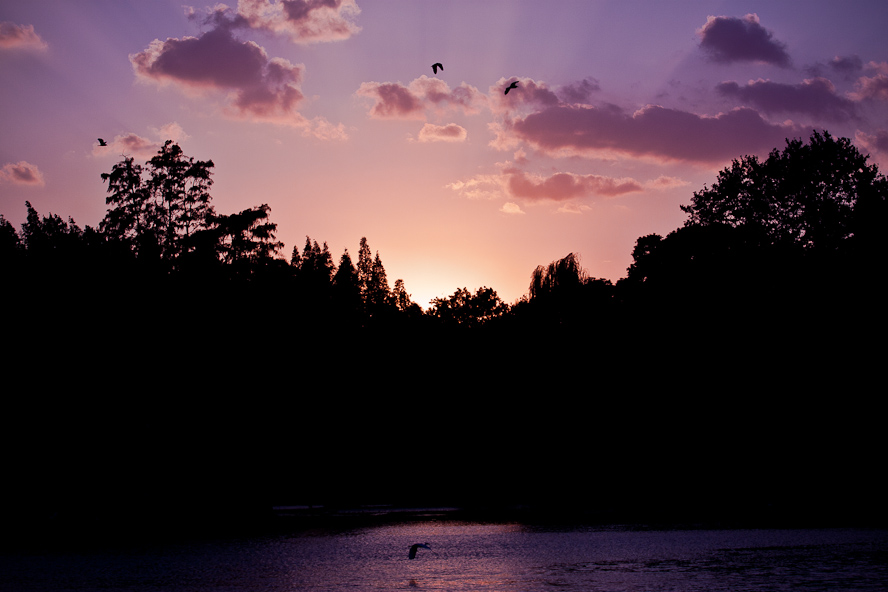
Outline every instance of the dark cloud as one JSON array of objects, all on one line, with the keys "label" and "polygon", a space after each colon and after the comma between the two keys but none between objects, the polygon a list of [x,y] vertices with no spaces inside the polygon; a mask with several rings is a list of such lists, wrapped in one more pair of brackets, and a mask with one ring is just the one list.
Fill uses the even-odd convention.
[{"label": "dark cloud", "polygon": [[269,58],[263,48],[251,41],[240,41],[233,36],[233,27],[223,24],[197,37],[169,38],[165,41],[154,40],[145,51],[129,56],[135,72],[140,79],[161,84],[171,83],[194,93],[218,91],[222,98],[224,112],[230,117],[275,123],[301,128],[304,134],[323,139],[347,139],[343,124],[333,125],[322,117],[307,119],[296,110],[304,98],[300,87],[305,67],[281,58]]},{"label": "dark cloud", "polygon": [[837,56],[832,60],[828,64],[831,69],[839,74],[854,75],[860,72],[863,68],[863,63],[861,58],[855,54],[851,56]]},{"label": "dark cloud", "polygon": [[753,81],[743,86],[735,82],[723,82],[716,86],[716,91],[725,96],[737,98],[746,103],[754,106],[769,114],[787,112],[802,113],[820,118],[843,122],[856,116],[856,106],[854,102],[836,93],[835,86],[826,78],[813,78],[794,85],[761,80]]},{"label": "dark cloud", "polygon": [[831,76],[840,78],[844,80],[852,80],[858,76],[862,71],[864,67],[862,59],[856,55],[848,56],[837,56],[827,63],[817,63],[804,69],[807,74],[813,77],[818,77]]},{"label": "dark cloud", "polygon": [[747,61],[767,63],[782,67],[789,67],[790,59],[784,45],[773,38],[772,33],[761,26],[757,14],[748,14],[742,18],[719,16],[710,16],[705,24],[698,32],[701,38],[700,47],[708,53],[713,60],[720,62],[740,62]]},{"label": "dark cloud", "polygon": [[718,163],[747,154],[759,153],[783,144],[786,137],[797,131],[784,125],[772,125],[751,109],[741,108],[713,117],[700,116],[692,113],[656,106],[648,106],[631,114],[615,106],[598,107],[583,107],[559,105],[504,123],[502,133],[512,139],[525,141],[540,150],[553,154],[623,155],[650,158],[662,161],[681,161],[705,163]]},{"label": "dark cloud", "polygon": [[269,59],[264,50],[255,43],[238,41],[227,28],[217,28],[198,37],[170,38],[163,42],[156,40],[144,51],[130,56],[136,75],[143,79],[161,83],[173,82],[183,87],[195,90],[221,90],[230,93],[229,107],[239,116],[294,123],[303,121],[294,108],[304,98],[299,86],[302,79],[303,67],[279,58]]}]

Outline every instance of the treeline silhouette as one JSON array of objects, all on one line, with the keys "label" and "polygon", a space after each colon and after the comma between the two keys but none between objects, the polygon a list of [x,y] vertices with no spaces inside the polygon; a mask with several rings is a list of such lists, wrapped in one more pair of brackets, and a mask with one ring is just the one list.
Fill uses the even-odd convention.
[{"label": "treeline silhouette", "polygon": [[815,131],[808,142],[792,140],[763,160],[750,155],[734,161],[711,186],[693,193],[684,225],[664,237],[654,234],[638,238],[626,277],[615,281],[587,276],[576,253],[532,270],[527,295],[509,305],[490,287],[463,288],[420,309],[399,278],[391,288],[380,255],[361,237],[356,263],[346,249],[336,263],[327,246],[309,238],[286,259],[266,204],[224,216],[211,206],[212,161],[195,161],[170,141],[142,167],[127,157],[104,175],[108,213],[95,229],[32,208],[19,232],[0,215],[0,253],[7,305],[7,439],[15,503],[9,505],[29,529],[39,517],[148,516],[140,524],[201,524],[282,502],[336,506],[361,503],[446,504],[489,509],[515,505],[588,512],[607,520],[783,519],[885,522],[875,485],[883,425],[877,404],[883,383],[885,313],[882,300],[888,182],[848,140]]}]

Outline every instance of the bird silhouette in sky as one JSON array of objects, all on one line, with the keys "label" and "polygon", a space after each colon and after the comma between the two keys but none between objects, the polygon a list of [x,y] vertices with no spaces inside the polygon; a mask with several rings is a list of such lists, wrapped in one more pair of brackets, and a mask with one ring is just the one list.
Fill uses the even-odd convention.
[{"label": "bird silhouette in sky", "polygon": [[443,65],[440,63],[436,63],[431,66],[433,69],[433,71],[436,75],[439,68],[443,71]]},{"label": "bird silhouette in sky", "polygon": [[410,548],[408,556],[409,559],[415,559],[418,548],[423,548],[430,549],[429,543],[419,543],[417,544],[413,544]]},{"label": "bird silhouette in sky", "polygon": [[509,91],[518,87],[518,82],[514,81],[505,89],[504,93],[506,96],[509,92]]},{"label": "bird silhouette in sky", "polygon": [[106,141],[104,139],[100,138],[98,138],[99,146],[106,146],[108,145]]}]

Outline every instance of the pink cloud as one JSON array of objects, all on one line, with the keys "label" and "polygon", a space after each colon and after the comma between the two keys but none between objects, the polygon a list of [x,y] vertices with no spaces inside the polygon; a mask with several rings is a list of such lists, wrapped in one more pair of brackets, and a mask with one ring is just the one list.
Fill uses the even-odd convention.
[{"label": "pink cloud", "polygon": [[642,190],[642,185],[633,179],[625,178],[620,179],[591,174],[585,175],[563,172],[559,172],[547,177],[531,175],[517,169],[511,168],[504,171],[507,178],[507,188],[510,195],[514,197],[532,201],[542,200],[563,201],[592,196],[612,197]]},{"label": "pink cloud", "polygon": [[797,131],[789,125],[771,125],[752,109],[740,108],[712,117],[651,105],[630,114],[613,105],[601,107],[556,105],[520,118],[504,121],[499,130],[500,137],[494,143],[501,147],[520,140],[554,156],[570,155],[625,156],[648,158],[660,161],[681,161],[713,164],[732,158],[767,150],[783,144],[786,137]]},{"label": "pink cloud", "polygon": [[516,200],[530,203],[547,201],[562,202],[594,198],[612,198],[643,190],[644,186],[633,178],[617,178],[591,174],[578,174],[567,172],[557,172],[547,176],[528,173],[506,162],[499,173],[477,175],[465,181],[458,181],[447,186],[466,198],[507,198],[513,205]]},{"label": "pink cloud", "polygon": [[834,85],[827,79],[820,77],[808,79],[797,85],[778,83],[760,79],[741,86],[735,82],[723,82],[716,86],[716,90],[724,96],[735,97],[758,108],[767,113],[791,112],[802,113],[831,120],[842,121],[855,117],[857,108],[854,102],[837,94]]},{"label": "pink cloud", "polygon": [[5,164],[0,170],[0,181],[23,185],[43,186],[45,183],[43,176],[36,165],[31,164],[25,161]]},{"label": "pink cloud", "polygon": [[370,116],[376,118],[405,119],[424,119],[431,113],[442,115],[448,112],[455,111],[471,114],[479,112],[486,104],[486,98],[474,87],[463,83],[452,89],[446,82],[423,75],[407,85],[397,82],[364,82],[356,92],[356,95],[370,99],[374,102],[369,111]]},{"label": "pink cloud", "polygon": [[855,135],[856,142],[864,148],[864,152],[868,152],[880,156],[888,156],[888,130],[877,130],[872,134],[868,134],[859,130]]},{"label": "pink cloud", "polygon": [[237,8],[238,21],[246,23],[251,28],[262,29],[286,35],[295,43],[307,43],[327,42],[347,39],[358,33],[360,29],[353,21],[361,11],[354,0],[239,0]]},{"label": "pink cloud", "polygon": [[849,95],[856,100],[869,100],[888,101],[888,75],[880,73],[872,77],[861,76],[857,82],[857,90]]},{"label": "pink cloud", "polygon": [[867,71],[871,71],[875,73],[880,74],[888,75],[888,62],[880,62],[870,61],[865,68]]},{"label": "pink cloud", "polygon": [[47,45],[35,31],[33,25],[19,25],[8,21],[0,22],[0,49],[24,49],[41,50],[46,49]]},{"label": "pink cloud", "polygon": [[724,63],[747,61],[766,63],[787,68],[790,64],[790,58],[783,44],[773,39],[772,33],[761,26],[758,16],[754,14],[748,14],[741,18],[722,16],[709,16],[706,23],[698,31],[700,38],[700,46],[715,61]]},{"label": "pink cloud", "polygon": [[171,140],[175,142],[180,142],[190,137],[177,122],[172,122],[157,128],[151,128],[152,132],[159,141],[148,139],[132,132],[115,136],[112,140],[106,140],[107,145],[102,147],[99,143],[93,144],[92,155],[97,156],[107,156],[112,155],[116,157],[122,154],[127,156],[131,155],[143,157],[152,157],[160,150],[166,140]]},{"label": "pink cloud", "polygon": [[662,175],[652,180],[645,183],[645,187],[653,189],[667,189],[689,185],[689,182],[675,177]]},{"label": "pink cloud", "polygon": [[465,128],[454,123],[441,126],[429,123],[426,123],[420,131],[418,137],[419,142],[434,142],[438,141],[453,142],[462,142],[466,140],[467,136],[467,132]]},{"label": "pink cloud", "polygon": [[375,101],[369,112],[370,116],[376,118],[421,119],[425,118],[424,108],[421,99],[413,95],[409,89],[399,83],[388,83],[366,82],[361,84],[356,94],[360,96],[369,97]]},{"label": "pink cloud", "polygon": [[107,146],[102,146],[96,143],[93,147],[92,152],[93,156],[102,156],[113,155],[116,157],[122,154],[127,156],[131,155],[143,157],[150,157],[157,153],[163,144],[163,141],[153,141],[140,136],[134,133],[119,134],[112,140],[107,142]]}]

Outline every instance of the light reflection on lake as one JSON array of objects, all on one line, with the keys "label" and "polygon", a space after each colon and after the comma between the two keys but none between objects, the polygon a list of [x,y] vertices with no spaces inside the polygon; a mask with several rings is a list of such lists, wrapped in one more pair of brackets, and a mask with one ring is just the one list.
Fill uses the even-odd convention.
[{"label": "light reflection on lake", "polygon": [[[409,523],[338,531],[318,530],[289,535],[184,544],[149,546],[91,553],[0,554],[0,590],[65,592],[90,590],[198,592],[209,591],[445,590],[452,591],[488,590],[529,592],[558,589],[598,591],[783,591],[839,590],[882,591],[888,589],[888,531],[844,529],[804,530],[667,530],[651,531],[581,528],[558,529],[505,524],[482,524],[446,521]],[[406,559],[410,544],[429,541],[432,550],[420,549],[415,561]]]}]

